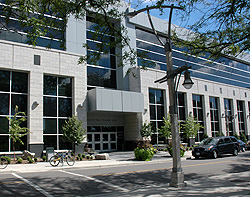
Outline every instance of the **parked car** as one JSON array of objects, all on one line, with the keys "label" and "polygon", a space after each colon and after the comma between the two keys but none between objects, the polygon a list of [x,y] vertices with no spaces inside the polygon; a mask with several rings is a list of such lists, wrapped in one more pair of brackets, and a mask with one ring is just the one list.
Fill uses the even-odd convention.
[{"label": "parked car", "polygon": [[249,150],[250,150],[250,141],[248,141],[246,145],[246,149]]},{"label": "parked car", "polygon": [[205,139],[201,141],[199,145],[193,148],[192,154],[196,159],[200,157],[211,157],[215,159],[219,156],[217,155],[228,154],[232,154],[235,156],[237,156],[240,149],[239,148],[239,143],[235,137],[231,136],[225,136],[221,137],[210,137]]},{"label": "parked car", "polygon": [[246,143],[241,140],[236,140],[239,142],[240,150],[240,151],[245,152],[246,148]]}]

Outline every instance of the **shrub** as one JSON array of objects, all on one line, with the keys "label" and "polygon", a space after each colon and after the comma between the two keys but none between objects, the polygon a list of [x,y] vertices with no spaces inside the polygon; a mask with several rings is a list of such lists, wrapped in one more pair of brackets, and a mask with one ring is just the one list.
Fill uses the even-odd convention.
[{"label": "shrub", "polygon": [[[180,156],[183,157],[184,157],[185,153],[185,148],[181,143],[180,146]],[[166,150],[168,151],[171,156],[172,156],[172,144],[170,144],[167,148]]]},{"label": "shrub", "polygon": [[234,133],[234,137],[237,137],[235,138],[240,139],[239,135],[235,134]]},{"label": "shrub", "polygon": [[150,144],[145,144],[143,145],[139,144],[135,150],[134,148],[134,151],[135,159],[141,161],[149,161],[153,158],[154,154],[158,151]]},{"label": "shrub", "polygon": [[1,159],[2,157],[6,159],[9,165],[11,162],[11,158],[6,156],[2,156]]},{"label": "shrub", "polygon": [[16,158],[17,160],[21,158],[19,157],[18,155]]},{"label": "shrub", "polygon": [[240,133],[240,140],[244,141],[243,142],[247,143],[247,141],[246,137],[244,133]]},{"label": "shrub", "polygon": [[17,160],[17,163],[22,163],[23,161],[23,159],[19,157]]},{"label": "shrub", "polygon": [[76,158],[79,162],[80,158],[79,155],[78,157],[77,155]]},{"label": "shrub", "polygon": [[33,163],[35,161],[29,156],[28,155],[27,159],[29,163]]},{"label": "shrub", "polygon": [[88,155],[85,157],[88,159],[90,159],[90,156]]},{"label": "shrub", "polygon": [[42,160],[45,161],[46,161],[46,156],[42,156]]},{"label": "shrub", "polygon": [[86,155],[84,154],[83,153],[82,158],[86,158]]},{"label": "shrub", "polygon": [[93,160],[93,156],[90,156],[90,159]]},{"label": "shrub", "polygon": [[36,157],[35,156],[34,161],[37,162],[38,158]]}]

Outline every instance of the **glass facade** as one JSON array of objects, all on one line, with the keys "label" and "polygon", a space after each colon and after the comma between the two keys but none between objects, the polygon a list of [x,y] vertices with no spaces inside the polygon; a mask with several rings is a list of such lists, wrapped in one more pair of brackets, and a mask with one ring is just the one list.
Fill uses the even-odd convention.
[{"label": "glass facade", "polygon": [[[193,105],[193,115],[196,119],[197,117],[198,123],[199,123],[204,127],[204,113],[203,104],[204,100],[203,102],[203,96],[199,95],[192,94],[194,95],[192,95]],[[199,142],[203,139],[204,129],[204,128],[201,128],[198,132],[198,134],[196,138],[196,141]]]},{"label": "glass facade", "polygon": [[163,124],[163,118],[165,115],[164,105],[164,101],[163,90],[155,89],[151,89],[150,87],[149,92],[149,104],[150,122],[154,133],[152,136],[152,138],[151,143],[154,144],[164,143],[165,142],[165,138],[164,137],[160,138],[158,135],[158,129],[160,129]]},{"label": "glass facade", "polygon": [[[15,17],[15,15],[11,16],[7,25],[3,19],[5,14],[2,12],[0,12],[0,27],[1,31],[0,35],[0,39],[3,40],[11,41],[21,43],[27,43],[28,39],[27,36],[27,32],[28,32],[32,31],[32,27],[27,27],[23,28]],[[65,34],[58,30],[60,30],[65,28],[65,23],[63,19],[58,17],[55,17],[51,16],[48,12],[48,15],[43,16],[49,21],[55,21],[56,23],[55,22],[56,27],[50,27],[48,28],[48,32],[43,37],[39,37],[37,40],[37,46],[47,47],[49,46],[54,49],[64,50],[63,46],[62,48],[60,43],[64,40]],[[6,6],[4,1],[0,2],[0,9],[1,11],[4,6]],[[38,18],[38,14],[31,14],[30,12],[30,17],[33,17]],[[53,36],[53,39],[49,38]]]},{"label": "glass facade", "polygon": [[212,137],[215,137],[216,135],[216,133],[220,133],[220,128],[219,115],[219,111],[218,98],[214,97],[209,97],[210,105],[210,113],[211,129]]},{"label": "glass facade", "polygon": [[[218,82],[241,87],[250,88],[250,66],[227,58],[223,57],[215,61],[210,61],[203,57],[194,57],[183,53],[183,49],[177,48],[173,46],[173,53],[172,51],[173,59],[173,64],[175,68],[185,65],[192,66],[191,72],[191,76],[212,81]],[[163,70],[167,70],[165,53],[164,48],[159,42],[154,34],[140,29],[136,29],[136,39],[137,53],[141,54],[142,58],[138,58],[138,65],[141,66],[146,63],[152,63],[147,65],[152,68]],[[164,43],[166,38],[161,37]]]},{"label": "glass facade", "polygon": [[[0,151],[13,151],[13,146],[12,142],[9,137],[9,122],[6,116],[12,117],[15,113],[15,107],[17,106],[19,107],[19,111],[24,112],[27,116],[28,108],[27,102],[28,96],[28,74],[19,72],[9,71],[0,70]],[[17,143],[15,145],[15,150],[19,150],[21,151],[27,149],[27,135],[22,138],[24,145]],[[27,122],[22,126],[27,127]]]},{"label": "glass facade", "polygon": [[238,121],[239,131],[240,135],[242,133],[246,135],[245,130],[245,124],[244,113],[245,115],[244,109],[244,105],[245,105],[244,101],[241,101],[237,100],[237,109]]},{"label": "glass facade", "polygon": [[232,110],[233,110],[232,107],[232,99],[224,99],[224,107],[226,127],[226,133],[224,133],[228,136],[232,136],[234,135],[234,131],[233,118],[234,114]]},{"label": "glass facade", "polygon": [[44,150],[47,147],[53,147],[56,149],[72,149],[71,144],[67,143],[62,140],[62,127],[66,120],[70,117],[72,117],[72,79],[68,77],[60,77],[54,76],[44,75],[43,98],[43,130]]},{"label": "glass facade", "polygon": [[[115,48],[108,48],[108,45],[104,43],[106,42],[106,43],[115,38],[111,35],[103,35],[96,36],[96,30],[97,24],[93,22],[91,18],[87,17],[86,25],[87,33],[87,46],[88,44],[87,53],[88,58],[87,61],[88,65],[87,70],[87,82],[88,86],[98,86],[110,88],[116,88],[116,61]],[[98,51],[100,46],[103,46],[104,50],[110,51],[107,55],[102,52]],[[95,61],[95,55],[98,54],[102,57],[97,61]],[[102,36],[103,40],[100,40]]]},{"label": "glass facade", "polygon": [[[186,119],[186,108],[185,95],[187,94],[180,92],[178,92],[177,95],[177,100],[178,116],[179,125],[182,129],[182,125],[183,123]],[[182,130],[181,128],[180,131],[180,135],[181,141],[186,142],[187,138],[186,140],[185,135]]]}]

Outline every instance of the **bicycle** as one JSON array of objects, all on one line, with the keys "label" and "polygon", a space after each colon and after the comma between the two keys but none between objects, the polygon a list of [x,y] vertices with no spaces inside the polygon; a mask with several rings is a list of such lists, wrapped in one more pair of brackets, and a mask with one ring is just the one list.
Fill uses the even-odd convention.
[{"label": "bicycle", "polygon": [[5,157],[1,157],[1,169],[5,169],[8,165],[8,162],[6,158]]},{"label": "bicycle", "polygon": [[69,166],[73,166],[75,162],[75,158],[67,153],[66,154],[62,153],[57,153],[56,155],[52,156],[49,160],[50,165],[54,167],[58,166],[59,163],[62,163],[62,166],[65,160],[66,162]]}]

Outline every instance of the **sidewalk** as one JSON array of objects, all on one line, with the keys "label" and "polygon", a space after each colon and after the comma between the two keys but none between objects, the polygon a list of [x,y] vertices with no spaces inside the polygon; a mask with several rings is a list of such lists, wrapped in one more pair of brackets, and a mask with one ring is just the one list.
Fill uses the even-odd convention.
[{"label": "sidewalk", "polygon": [[[160,152],[156,154],[152,160],[153,161],[138,161],[134,160],[134,155],[133,151],[128,151],[124,152],[115,152],[109,153],[111,159],[107,160],[98,160],[80,161],[76,161],[74,165],[75,166],[68,166],[66,162],[64,162],[64,165],[60,164],[56,167],[51,166],[48,162],[39,162],[31,164],[13,164],[9,165],[4,169],[0,169],[0,173],[19,172],[38,172],[54,170],[59,170],[73,168],[82,168],[103,167],[113,166],[120,165],[118,166],[124,165],[131,165],[142,164],[143,162],[150,163],[160,162],[168,160],[171,162],[172,161],[172,157],[170,157],[169,153],[165,152]],[[191,157],[191,152],[188,151],[182,159],[186,159],[187,157]]]}]

